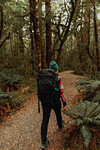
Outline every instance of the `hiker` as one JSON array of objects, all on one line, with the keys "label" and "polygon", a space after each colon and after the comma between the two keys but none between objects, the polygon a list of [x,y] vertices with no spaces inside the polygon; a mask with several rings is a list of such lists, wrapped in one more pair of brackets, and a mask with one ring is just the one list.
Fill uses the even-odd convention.
[{"label": "hiker", "polygon": [[[64,121],[62,120],[61,109],[61,103],[60,98],[62,99],[63,105],[63,110],[65,111],[67,103],[66,105],[66,99],[64,95],[63,90],[62,80],[60,76],[58,74],[58,66],[56,62],[55,61],[51,61],[49,65],[49,69],[45,69],[41,72],[44,72],[44,76],[40,75],[41,76],[44,78],[46,77],[44,77],[47,71],[48,73],[48,79],[49,77],[48,81],[49,79],[48,83],[52,85],[49,85],[49,90],[47,86],[46,88],[46,90],[44,93],[43,88],[43,84],[40,87],[40,89],[38,89],[38,97],[40,102],[41,100],[41,103],[43,111],[43,117],[41,127],[41,138],[42,142],[41,147],[43,149],[49,145],[49,140],[47,138],[47,134],[48,124],[50,116],[51,110],[53,109],[56,115],[58,127],[59,132],[63,127],[64,125]],[[50,82],[51,73],[53,73],[56,77],[57,83],[54,85],[53,86],[51,80]],[[46,79],[42,79],[41,83],[43,83],[44,83]],[[38,79],[38,85],[40,81]],[[53,89],[52,91],[50,90]],[[41,91],[42,89],[42,93]],[[52,87],[54,88],[51,88]]]}]

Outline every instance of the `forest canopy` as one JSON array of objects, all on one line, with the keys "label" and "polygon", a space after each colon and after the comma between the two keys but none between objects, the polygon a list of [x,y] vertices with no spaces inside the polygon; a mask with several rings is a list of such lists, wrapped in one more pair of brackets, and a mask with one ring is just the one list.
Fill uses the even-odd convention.
[{"label": "forest canopy", "polygon": [[99,36],[100,30],[100,2],[97,0],[56,0],[58,1],[52,0],[41,0],[43,1],[35,0],[0,0],[0,65],[0,70],[2,71],[8,69],[16,71],[25,76],[30,75],[35,75],[35,73],[44,68],[48,68],[50,60],[56,60],[59,65],[59,71],[68,70],[73,70],[77,73],[85,73],[96,74],[100,69],[100,51],[99,46],[100,34]]}]

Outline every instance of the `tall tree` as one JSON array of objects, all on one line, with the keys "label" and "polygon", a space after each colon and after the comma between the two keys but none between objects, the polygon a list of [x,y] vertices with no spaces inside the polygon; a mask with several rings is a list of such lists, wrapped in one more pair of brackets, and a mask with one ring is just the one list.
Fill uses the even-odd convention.
[{"label": "tall tree", "polygon": [[37,0],[29,0],[29,4],[31,9],[30,11],[32,12],[33,18],[33,23],[34,35],[35,39],[36,47],[38,54],[38,65],[40,71],[42,68],[41,54],[42,52],[42,42],[40,29],[39,16],[39,1]]},{"label": "tall tree", "polygon": [[0,7],[0,40],[2,36],[3,26],[3,9],[1,4]]},{"label": "tall tree", "polygon": [[46,25],[46,59],[48,66],[51,58],[52,41],[51,32],[51,0],[45,0],[46,16],[45,15]]},{"label": "tall tree", "polygon": [[[11,34],[7,33],[9,34],[5,37],[4,35],[3,37],[3,31],[4,19],[3,6],[4,2],[1,2],[0,7],[0,48],[3,46],[6,41],[7,40],[8,40],[10,36],[9,35]],[[2,3],[3,3],[3,4],[2,5]]]},{"label": "tall tree", "polygon": [[93,3],[94,11],[94,29],[95,43],[96,57],[97,62],[96,60],[97,67],[97,71],[100,71],[100,63],[99,52],[98,39],[98,35],[97,22],[96,8],[96,5],[95,0],[93,0],[92,3]]},{"label": "tall tree", "polygon": [[87,0],[85,4],[85,8],[84,9],[85,13],[84,18],[84,24],[82,38],[82,43],[83,47],[81,48],[82,52],[82,68],[84,72],[86,69],[87,63],[86,59],[87,61],[88,55],[88,53],[90,57],[89,45],[90,41],[90,2],[91,1]]},{"label": "tall tree", "polygon": [[[32,70],[32,74],[33,76],[34,64],[33,58],[34,56],[34,52],[33,39],[33,26],[32,28],[33,16],[31,11],[30,12],[30,32],[31,46],[31,60]],[[29,9],[31,10],[31,8]]]}]

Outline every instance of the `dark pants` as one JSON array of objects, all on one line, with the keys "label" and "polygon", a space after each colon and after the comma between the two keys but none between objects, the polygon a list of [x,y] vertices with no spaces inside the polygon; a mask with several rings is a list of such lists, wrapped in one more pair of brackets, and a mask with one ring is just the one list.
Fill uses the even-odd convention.
[{"label": "dark pants", "polygon": [[56,115],[58,127],[61,128],[62,128],[62,122],[61,107],[61,102],[58,103],[54,105],[47,104],[43,104],[42,102],[43,116],[41,128],[41,137],[42,141],[46,141],[47,137],[46,138],[47,134],[48,124],[50,116],[51,110],[53,109]]}]

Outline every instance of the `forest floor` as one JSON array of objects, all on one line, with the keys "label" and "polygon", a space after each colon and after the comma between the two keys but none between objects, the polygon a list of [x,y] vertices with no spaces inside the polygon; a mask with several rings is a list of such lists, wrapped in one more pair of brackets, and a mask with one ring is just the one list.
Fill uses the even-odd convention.
[{"label": "forest floor", "polygon": [[[40,150],[41,140],[40,133],[42,118],[42,109],[41,109],[39,114],[38,111],[37,96],[35,94],[31,99],[27,101],[21,109],[17,111],[18,112],[14,115],[11,115],[7,117],[6,121],[1,124],[0,127],[0,150]],[[64,138],[64,133],[66,129],[66,126],[64,127],[62,131],[58,131],[58,129],[56,119],[54,112],[53,110],[51,113],[48,129],[48,138],[50,142],[50,145],[45,149],[48,150],[63,150]],[[81,77],[77,75],[75,75],[70,71],[66,71],[61,73],[60,74],[63,80],[64,90],[65,95],[67,99],[67,108],[69,108],[73,106],[78,96],[78,94],[76,88],[74,87],[74,83]],[[67,124],[68,118],[62,111],[62,113],[63,119],[65,120],[65,124]]]}]

